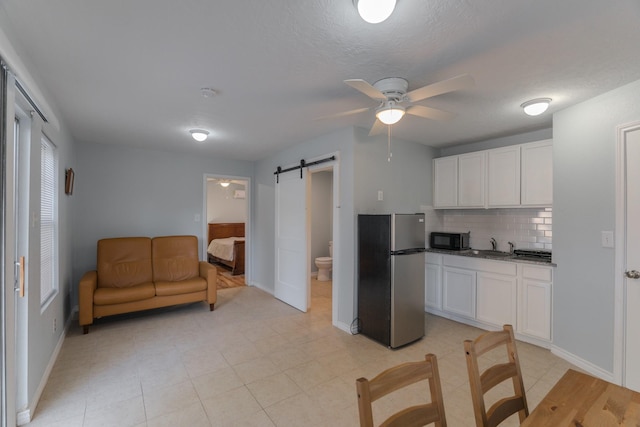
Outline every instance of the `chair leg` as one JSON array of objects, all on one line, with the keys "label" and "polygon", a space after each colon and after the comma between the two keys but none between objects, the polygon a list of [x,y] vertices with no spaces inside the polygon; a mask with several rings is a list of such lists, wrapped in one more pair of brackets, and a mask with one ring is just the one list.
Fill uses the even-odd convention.
[{"label": "chair leg", "polygon": [[214,311],[214,304],[210,304],[210,311]]},{"label": "chair leg", "polygon": [[88,334],[89,330],[89,325],[83,325],[83,334]]}]

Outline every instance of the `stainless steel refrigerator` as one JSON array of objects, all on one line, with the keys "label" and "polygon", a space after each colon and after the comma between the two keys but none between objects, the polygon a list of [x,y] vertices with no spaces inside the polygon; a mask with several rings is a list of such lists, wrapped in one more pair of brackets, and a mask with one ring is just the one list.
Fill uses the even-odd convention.
[{"label": "stainless steel refrigerator", "polygon": [[417,340],[424,336],[425,306],[425,214],[388,214],[384,215],[358,215],[358,329],[362,334],[391,348],[396,348]]}]

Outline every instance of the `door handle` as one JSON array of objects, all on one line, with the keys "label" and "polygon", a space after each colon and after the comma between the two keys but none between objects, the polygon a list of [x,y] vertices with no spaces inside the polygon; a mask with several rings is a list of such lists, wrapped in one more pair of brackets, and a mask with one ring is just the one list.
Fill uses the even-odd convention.
[{"label": "door handle", "polygon": [[632,279],[640,279],[640,272],[636,270],[629,270],[631,271],[626,271],[625,274],[626,277]]},{"label": "door handle", "polygon": [[21,256],[16,264],[18,265],[19,269],[19,282],[18,286],[15,290],[19,292],[19,296],[22,298],[25,294],[25,257]]}]

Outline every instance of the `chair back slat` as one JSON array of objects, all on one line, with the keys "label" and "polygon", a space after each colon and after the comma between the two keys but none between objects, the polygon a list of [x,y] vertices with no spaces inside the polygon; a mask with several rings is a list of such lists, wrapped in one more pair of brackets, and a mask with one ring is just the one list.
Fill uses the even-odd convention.
[{"label": "chair back slat", "polygon": [[434,423],[435,427],[446,427],[446,422],[436,355],[427,354],[424,361],[416,362],[409,362],[387,369],[372,379],[359,378],[356,382],[360,423],[361,427],[374,427],[372,403],[389,394],[421,381],[427,381],[431,398],[430,403],[421,404],[402,409],[390,416],[379,425],[387,427],[415,427],[428,425]]},{"label": "chair back slat", "polygon": [[[476,423],[476,427],[496,427],[513,414],[518,413],[521,424],[529,414],[522,376],[512,325],[504,325],[503,331],[489,332],[481,335],[473,341],[467,339],[464,343],[470,386]],[[490,390],[508,380],[511,380],[513,387],[513,395],[501,399],[495,402],[486,411],[485,400],[485,394]],[[478,358],[488,352],[504,345],[509,362],[494,364],[481,372]]]}]

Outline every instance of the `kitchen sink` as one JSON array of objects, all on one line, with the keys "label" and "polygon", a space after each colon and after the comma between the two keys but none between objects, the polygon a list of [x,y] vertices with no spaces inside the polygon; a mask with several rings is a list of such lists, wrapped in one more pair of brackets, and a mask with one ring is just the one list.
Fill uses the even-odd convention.
[{"label": "kitchen sink", "polygon": [[501,258],[508,257],[512,256],[512,254],[508,252],[499,251],[495,250],[476,250],[472,249],[468,251],[470,254],[475,255],[482,257],[492,257]]}]

